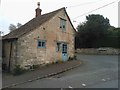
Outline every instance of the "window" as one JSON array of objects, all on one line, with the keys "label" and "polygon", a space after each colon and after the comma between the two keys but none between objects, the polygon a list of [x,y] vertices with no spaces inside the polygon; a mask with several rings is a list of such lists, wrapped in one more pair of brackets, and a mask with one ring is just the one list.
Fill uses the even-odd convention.
[{"label": "window", "polygon": [[62,50],[63,48],[62,53],[67,53],[67,44],[63,44]]},{"label": "window", "polygon": [[60,28],[64,30],[66,29],[66,20],[62,19],[60,19]]},{"label": "window", "polygon": [[57,46],[56,51],[60,51],[61,47],[61,43],[57,43]]},{"label": "window", "polygon": [[38,40],[38,47],[41,48],[45,48],[46,46],[46,41],[44,40]]}]

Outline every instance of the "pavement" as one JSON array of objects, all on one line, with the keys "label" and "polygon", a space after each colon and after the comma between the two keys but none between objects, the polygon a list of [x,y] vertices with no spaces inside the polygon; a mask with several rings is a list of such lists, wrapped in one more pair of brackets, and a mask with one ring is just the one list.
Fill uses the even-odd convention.
[{"label": "pavement", "polygon": [[23,74],[16,76],[14,76],[10,74],[6,73],[2,73],[2,87],[4,88],[8,88],[22,84],[29,82],[30,82],[41,79],[56,75],[67,71],[75,68],[80,66],[81,64],[80,60],[73,60],[71,61],[70,61],[62,63],[54,64],[50,65],[35,69],[34,71],[29,71]]}]

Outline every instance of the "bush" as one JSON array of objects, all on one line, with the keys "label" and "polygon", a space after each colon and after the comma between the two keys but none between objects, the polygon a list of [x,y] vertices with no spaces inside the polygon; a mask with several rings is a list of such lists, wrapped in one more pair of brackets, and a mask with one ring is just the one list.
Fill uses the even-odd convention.
[{"label": "bush", "polygon": [[74,59],[77,60],[77,56],[75,55],[74,54]]},{"label": "bush", "polygon": [[57,64],[65,62],[62,60],[56,60],[58,61],[54,61],[50,64]]},{"label": "bush", "polygon": [[72,56],[74,57],[69,57],[68,61],[75,60],[77,60],[76,55]]},{"label": "bush", "polygon": [[69,57],[68,61],[69,61],[73,60],[73,57]]},{"label": "bush", "polygon": [[40,67],[40,65],[33,65],[32,68],[35,69]]},{"label": "bush", "polygon": [[51,64],[55,64],[55,60],[54,62],[53,60]]},{"label": "bush", "polygon": [[63,60],[59,60],[59,63],[64,63],[64,61]]},{"label": "bush", "polygon": [[60,61],[55,61],[55,64],[58,64],[59,62]]},{"label": "bush", "polygon": [[25,71],[19,66],[21,65],[16,65],[14,69],[13,70],[13,75],[19,75],[23,73]]}]

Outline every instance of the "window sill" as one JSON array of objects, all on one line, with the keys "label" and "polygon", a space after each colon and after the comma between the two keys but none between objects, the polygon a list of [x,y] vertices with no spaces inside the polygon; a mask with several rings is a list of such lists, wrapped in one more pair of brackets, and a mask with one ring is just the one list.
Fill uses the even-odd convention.
[{"label": "window sill", "polygon": [[39,49],[46,49],[46,47],[36,47]]}]

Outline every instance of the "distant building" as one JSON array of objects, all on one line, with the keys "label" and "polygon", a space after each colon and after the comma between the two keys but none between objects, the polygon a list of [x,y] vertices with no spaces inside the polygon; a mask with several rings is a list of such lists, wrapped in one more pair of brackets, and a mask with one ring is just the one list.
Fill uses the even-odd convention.
[{"label": "distant building", "polygon": [[31,20],[24,25],[17,29],[4,36],[3,37],[3,50],[2,48],[3,54],[3,65],[4,69],[12,71],[15,67],[15,65],[21,65],[19,66],[26,69],[29,65],[39,65],[43,64],[50,63],[60,60],[67,61],[69,57],[73,57],[74,55],[74,40],[75,30],[65,9],[66,8],[62,8],[46,14],[41,15],[41,11],[43,11],[39,8],[40,4],[38,2],[38,7],[36,10],[36,17]]}]

